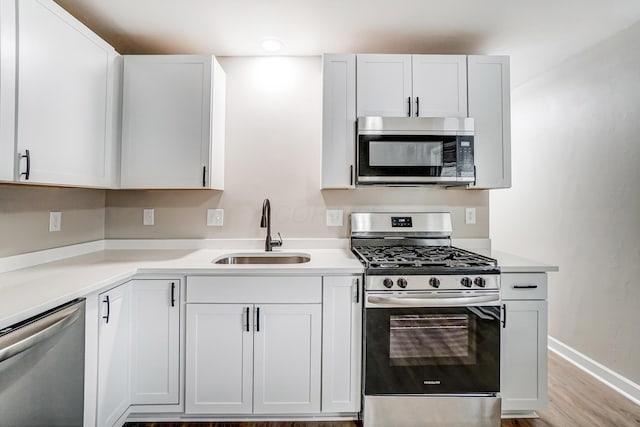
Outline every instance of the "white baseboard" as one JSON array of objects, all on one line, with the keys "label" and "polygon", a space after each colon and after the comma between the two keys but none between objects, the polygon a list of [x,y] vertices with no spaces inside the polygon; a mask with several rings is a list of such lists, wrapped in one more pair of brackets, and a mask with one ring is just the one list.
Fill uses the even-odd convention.
[{"label": "white baseboard", "polygon": [[548,345],[549,349],[562,357],[614,390],[635,403],[640,406],[640,386],[607,367],[594,360],[552,337],[548,335]]}]

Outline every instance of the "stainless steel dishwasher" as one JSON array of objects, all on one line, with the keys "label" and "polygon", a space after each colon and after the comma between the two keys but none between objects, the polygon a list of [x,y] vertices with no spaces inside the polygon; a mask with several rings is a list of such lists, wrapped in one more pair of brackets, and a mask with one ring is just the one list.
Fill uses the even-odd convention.
[{"label": "stainless steel dishwasher", "polygon": [[78,299],[11,326],[0,330],[0,424],[4,427],[71,427],[79,427],[83,425],[84,375],[85,300]]}]

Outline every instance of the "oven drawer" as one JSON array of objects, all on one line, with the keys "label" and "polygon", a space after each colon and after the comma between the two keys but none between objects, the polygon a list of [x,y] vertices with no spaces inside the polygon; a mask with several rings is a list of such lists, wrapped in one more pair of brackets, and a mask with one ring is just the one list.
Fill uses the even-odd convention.
[{"label": "oven drawer", "polygon": [[542,300],[547,299],[547,277],[546,273],[503,273],[501,276],[501,298],[504,300]]}]

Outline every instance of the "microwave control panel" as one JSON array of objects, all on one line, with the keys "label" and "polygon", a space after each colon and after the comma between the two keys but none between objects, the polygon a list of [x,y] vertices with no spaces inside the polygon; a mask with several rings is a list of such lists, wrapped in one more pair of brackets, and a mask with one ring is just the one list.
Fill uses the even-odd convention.
[{"label": "microwave control panel", "polygon": [[474,145],[473,136],[459,136],[457,143],[457,162],[458,176],[463,177],[474,177],[475,173],[474,166]]}]

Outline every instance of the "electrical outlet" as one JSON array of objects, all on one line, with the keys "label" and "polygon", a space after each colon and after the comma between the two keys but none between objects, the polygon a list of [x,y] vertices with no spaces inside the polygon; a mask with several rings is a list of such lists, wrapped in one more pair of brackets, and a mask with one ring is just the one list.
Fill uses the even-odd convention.
[{"label": "electrical outlet", "polygon": [[326,225],[329,226],[343,226],[343,210],[341,209],[327,209],[326,212]]},{"label": "electrical outlet", "polygon": [[154,225],[154,209],[144,209],[143,212],[143,225]]},{"label": "electrical outlet", "polygon": [[60,231],[61,229],[61,212],[50,212],[49,225],[49,231],[51,232]]},{"label": "electrical outlet", "polygon": [[476,224],[476,208],[465,208],[465,224]]},{"label": "electrical outlet", "polygon": [[207,212],[207,226],[221,226],[223,225],[224,215],[224,209],[208,209]]}]

